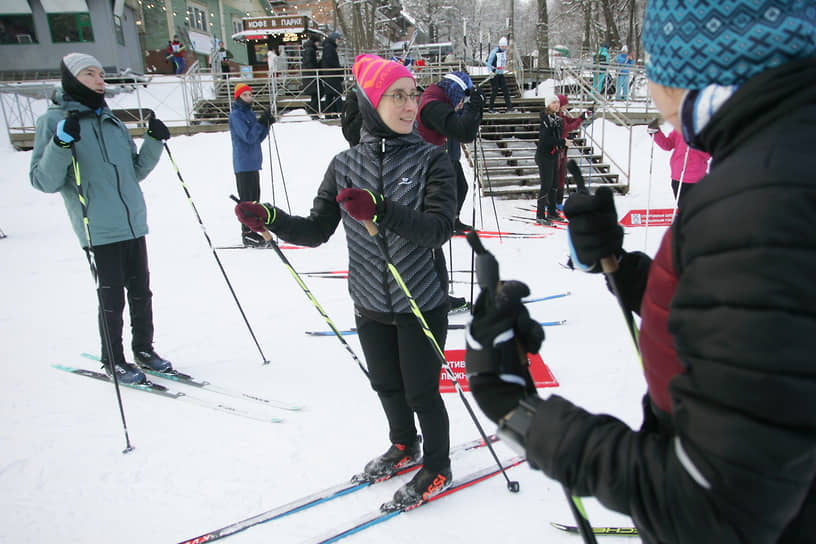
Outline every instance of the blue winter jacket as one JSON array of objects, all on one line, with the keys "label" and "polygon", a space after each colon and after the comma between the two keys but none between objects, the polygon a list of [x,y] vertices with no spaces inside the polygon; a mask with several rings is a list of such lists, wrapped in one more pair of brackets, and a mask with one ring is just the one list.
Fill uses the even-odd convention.
[{"label": "blue winter jacket", "polygon": [[627,54],[623,53],[619,53],[615,59],[615,64],[621,65],[618,69],[618,74],[628,74],[630,70],[626,67],[634,64],[634,61]]},{"label": "blue winter jacket", "polygon": [[92,245],[98,246],[141,237],[148,233],[145,201],[139,184],[155,166],[161,155],[163,142],[146,135],[139,151],[124,124],[106,107],[96,112],[57,91],[52,106],[37,120],[35,142],[30,165],[30,181],[33,187],[47,193],[61,193],[74,231],[83,248],[88,246],[83,220],[83,214],[72,162],[72,149],[59,147],[53,139],[59,121],[65,119],[67,112],[76,111],[80,122],[80,140],[75,142],[73,147],[77,157],[82,191],[87,203],[88,222]]},{"label": "blue winter jacket", "polygon": [[259,171],[262,166],[262,159],[261,142],[268,136],[268,128],[258,121],[250,105],[239,98],[232,104],[232,111],[229,117],[229,125],[232,143],[234,173],[255,171]]},{"label": "blue winter jacket", "polygon": [[507,67],[507,50],[502,51],[500,47],[497,46],[491,50],[486,64],[490,72],[494,72],[498,74],[504,74]]}]

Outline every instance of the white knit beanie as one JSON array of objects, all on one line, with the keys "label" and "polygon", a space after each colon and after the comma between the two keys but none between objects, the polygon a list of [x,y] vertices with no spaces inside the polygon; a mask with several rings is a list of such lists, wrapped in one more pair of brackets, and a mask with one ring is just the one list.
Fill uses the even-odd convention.
[{"label": "white knit beanie", "polygon": [[103,68],[100,62],[94,57],[90,55],[81,53],[71,53],[61,58],[66,67],[75,77],[84,69],[93,66],[103,71]]}]

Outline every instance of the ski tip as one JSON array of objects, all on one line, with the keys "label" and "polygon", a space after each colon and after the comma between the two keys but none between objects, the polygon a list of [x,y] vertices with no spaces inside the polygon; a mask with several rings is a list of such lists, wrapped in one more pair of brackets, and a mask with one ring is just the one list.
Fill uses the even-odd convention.
[{"label": "ski tip", "polygon": [[550,522],[551,526],[562,531],[568,531],[570,530],[570,526],[555,522]]}]

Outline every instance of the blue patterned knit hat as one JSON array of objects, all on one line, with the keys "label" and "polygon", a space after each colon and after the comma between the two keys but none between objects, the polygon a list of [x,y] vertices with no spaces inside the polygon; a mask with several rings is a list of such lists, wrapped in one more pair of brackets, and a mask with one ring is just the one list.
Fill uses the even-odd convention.
[{"label": "blue patterned knit hat", "polygon": [[437,84],[444,91],[455,108],[465,96],[465,90],[471,88],[473,84],[471,79],[467,73],[459,71],[454,71],[444,76]]},{"label": "blue patterned knit hat", "polygon": [[689,89],[699,89],[711,84],[728,85],[739,84],[766,70],[779,66],[793,59],[816,55],[816,4],[811,0],[649,0],[645,16],[643,35],[643,45],[646,52],[646,71],[648,79],[661,85]]}]

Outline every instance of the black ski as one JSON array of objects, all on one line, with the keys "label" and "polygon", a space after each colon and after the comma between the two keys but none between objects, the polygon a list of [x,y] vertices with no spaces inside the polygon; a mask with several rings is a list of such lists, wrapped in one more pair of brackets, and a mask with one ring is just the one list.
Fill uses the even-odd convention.
[{"label": "black ski", "polygon": [[[264,398],[253,394],[231,389],[213,384],[207,381],[195,379],[188,374],[174,370],[169,373],[163,373],[140,367],[142,371],[153,376],[185,385],[218,393],[227,396],[235,398],[255,401],[267,406],[292,411],[298,411],[303,408],[299,405],[277,400]],[[80,354],[84,357],[101,363],[100,358],[92,354],[86,353]]]},{"label": "black ski", "polygon": [[[271,509],[246,519],[228,525],[193,538],[183,541],[178,544],[196,544],[218,540],[245,530],[257,525],[296,513],[343,496],[403,474],[409,473],[420,468],[422,463],[418,461],[403,466],[396,472],[374,481],[361,479],[359,475],[355,475],[349,480],[302,497],[291,502]],[[480,439],[459,444],[451,448],[450,455],[483,447],[486,443]],[[491,435],[488,439],[492,442],[499,441],[495,435]]]},{"label": "black ski", "polygon": [[[320,331],[305,331],[306,335],[317,336],[334,336],[335,332],[331,331],[318,330]],[[541,325],[545,327],[552,326],[558,326],[566,324],[567,320],[559,320],[557,321],[552,321],[540,322]],[[462,330],[467,327],[467,323],[449,323],[448,330]],[[343,329],[339,330],[340,334],[345,336],[357,334],[357,329],[353,327],[349,329]]]},{"label": "black ski", "polygon": [[[334,530],[310,542],[316,544],[325,544],[338,541],[348,536],[359,532],[372,526],[383,522],[400,514],[437,500],[497,475],[502,471],[494,464],[490,466],[470,473],[460,478],[454,480],[452,486],[437,495],[418,503],[407,506],[399,506],[389,502],[383,504],[380,508],[365,515],[350,523],[347,527]],[[526,458],[518,456],[503,461],[502,466],[505,470],[525,462]]]},{"label": "black ski", "polygon": [[550,225],[540,224],[536,222],[535,218],[516,216],[510,216],[505,218],[511,221],[525,223],[542,227],[549,228],[556,230],[567,230],[567,224],[562,222],[555,221]]},{"label": "black ski", "polygon": [[[228,245],[224,246],[216,246],[215,249],[218,250],[240,250],[244,249],[249,250],[263,250],[272,249],[272,246],[255,246],[233,245]],[[287,245],[279,245],[279,249],[309,249],[309,246]]]},{"label": "black ski", "polygon": [[[272,423],[279,423],[283,421],[280,417],[258,416],[246,411],[208,400],[190,396],[180,391],[174,391],[162,385],[148,381],[143,384],[127,384],[120,381],[119,385],[144,392],[155,394],[167,398],[190,403],[209,408],[218,411],[255,420]],[[55,364],[53,367],[73,374],[83,376],[105,382],[112,383],[111,379],[105,373],[101,372]]]},{"label": "black ski", "polygon": [[[593,533],[597,535],[621,535],[636,536],[639,534],[637,528],[633,527],[622,527],[602,526],[593,527]],[[579,534],[579,530],[577,526],[560,524],[561,523],[551,522],[552,526],[562,531],[575,534]]]}]

